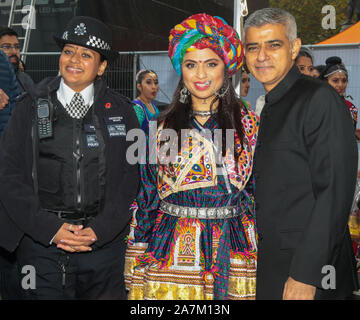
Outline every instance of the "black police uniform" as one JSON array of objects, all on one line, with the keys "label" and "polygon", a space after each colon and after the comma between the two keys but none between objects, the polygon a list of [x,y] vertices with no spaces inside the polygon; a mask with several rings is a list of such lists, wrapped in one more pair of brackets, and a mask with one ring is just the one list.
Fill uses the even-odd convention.
[{"label": "black police uniform", "polygon": [[[0,211],[0,245],[12,252],[19,244],[17,252],[20,271],[24,271],[24,266],[34,266],[36,273],[36,289],[28,288],[24,291],[26,298],[47,299],[125,299],[123,276],[125,249],[126,245],[124,239],[127,234],[130,217],[128,208],[137,193],[139,177],[137,165],[131,165],[126,159],[126,151],[131,142],[126,142],[126,132],[139,126],[135,113],[128,99],[108,88],[103,80],[96,80],[94,84],[94,102],[84,118],[79,120],[71,118],[57,99],[56,93],[61,77],[44,80],[37,88],[36,97],[47,99],[52,103],[54,111],[53,126],[53,137],[42,139],[38,138],[37,113],[37,103],[33,103],[29,95],[25,95],[19,102],[0,142],[0,199],[3,210]],[[82,253],[69,253],[57,248],[55,244],[50,244],[51,240],[64,222],[75,224],[82,224],[93,229],[98,239],[92,247],[93,251]]]}]

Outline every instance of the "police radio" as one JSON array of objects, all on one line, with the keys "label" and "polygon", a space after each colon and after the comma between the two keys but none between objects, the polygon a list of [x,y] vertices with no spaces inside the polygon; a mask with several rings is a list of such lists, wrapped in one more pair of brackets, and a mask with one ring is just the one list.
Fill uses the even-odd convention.
[{"label": "police radio", "polygon": [[37,106],[37,119],[38,129],[39,139],[41,139],[48,138],[53,136],[53,105],[46,99],[38,99]]}]

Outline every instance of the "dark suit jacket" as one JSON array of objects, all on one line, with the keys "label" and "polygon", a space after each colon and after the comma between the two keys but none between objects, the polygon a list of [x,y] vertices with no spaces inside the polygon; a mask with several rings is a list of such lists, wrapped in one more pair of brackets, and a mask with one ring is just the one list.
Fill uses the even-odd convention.
[{"label": "dark suit jacket", "polygon": [[[256,212],[259,237],[258,250],[257,299],[282,299],[284,284],[289,276],[301,282],[318,287],[316,298],[342,298],[348,296],[357,286],[354,258],[347,224],[354,192],[357,173],[357,148],[352,121],[348,108],[341,97],[326,83],[302,75],[294,66],[282,81],[266,95],[266,103],[261,115],[259,133],[255,157],[256,199]],[[324,277],[330,275],[323,267],[328,265],[335,266],[336,289],[323,290]]]}]

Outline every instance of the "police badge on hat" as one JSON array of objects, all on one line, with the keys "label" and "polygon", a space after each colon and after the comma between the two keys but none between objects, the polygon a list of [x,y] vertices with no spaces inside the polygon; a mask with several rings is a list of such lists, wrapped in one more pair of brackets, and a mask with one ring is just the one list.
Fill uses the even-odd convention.
[{"label": "police badge on hat", "polygon": [[94,18],[86,16],[77,16],[72,18],[66,27],[61,37],[53,37],[61,49],[66,43],[68,43],[77,45],[91,49],[99,53],[103,56],[108,60],[112,60],[116,59],[119,55],[117,51],[112,51],[112,39],[111,30],[102,22]]},{"label": "police badge on hat", "polygon": [[80,35],[84,35],[86,32],[86,27],[84,23],[80,23],[80,25],[77,25],[75,29],[74,28],[74,33],[79,36]]}]

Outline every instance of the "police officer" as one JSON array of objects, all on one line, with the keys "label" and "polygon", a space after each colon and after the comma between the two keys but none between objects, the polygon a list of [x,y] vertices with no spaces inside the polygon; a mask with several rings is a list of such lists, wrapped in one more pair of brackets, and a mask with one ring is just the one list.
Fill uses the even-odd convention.
[{"label": "police officer", "polygon": [[22,285],[25,299],[125,299],[123,275],[125,248],[124,239],[128,232],[129,216],[128,209],[137,192],[138,182],[138,167],[126,161],[126,150],[130,143],[126,141],[126,132],[139,126],[130,100],[111,90],[101,78],[107,66],[107,62],[115,59],[118,54],[111,49],[111,32],[105,24],[93,18],[78,16],[70,21],[61,37],[55,37],[56,42],[63,49],[59,61],[60,77],[46,79],[39,84],[35,93],[35,100],[25,94],[19,102],[0,141],[0,245],[10,251],[17,249],[19,273],[23,273]]}]

